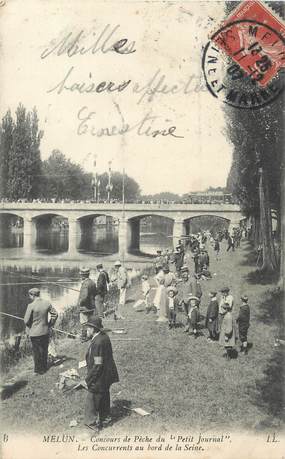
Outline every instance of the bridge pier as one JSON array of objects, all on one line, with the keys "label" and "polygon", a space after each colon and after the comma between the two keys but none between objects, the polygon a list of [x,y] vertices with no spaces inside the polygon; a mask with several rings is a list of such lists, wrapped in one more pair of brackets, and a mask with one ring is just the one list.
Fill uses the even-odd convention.
[{"label": "bridge pier", "polygon": [[179,239],[186,234],[186,230],[185,223],[183,219],[176,219],[174,220],[173,231],[173,247],[175,248],[177,245]]},{"label": "bridge pier", "polygon": [[68,254],[69,256],[73,256],[77,254],[77,234],[79,234],[79,222],[75,219],[68,219],[69,226],[68,235]]},{"label": "bridge pier", "polygon": [[37,231],[36,226],[36,222],[34,221],[30,218],[24,218],[24,223],[23,234],[24,238],[23,245],[24,253],[28,255],[30,255],[31,254],[36,242]]},{"label": "bridge pier", "polygon": [[129,232],[131,233],[130,240],[130,247],[128,247],[128,249],[130,248],[134,250],[139,251],[140,247],[140,221],[139,219],[135,219],[129,222]]}]

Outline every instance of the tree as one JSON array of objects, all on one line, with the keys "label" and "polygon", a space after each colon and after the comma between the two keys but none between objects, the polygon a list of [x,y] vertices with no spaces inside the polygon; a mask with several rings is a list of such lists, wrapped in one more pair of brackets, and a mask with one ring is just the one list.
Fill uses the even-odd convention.
[{"label": "tree", "polygon": [[13,200],[21,198],[31,199],[37,197],[40,180],[41,171],[40,142],[43,133],[38,131],[38,122],[37,113],[35,107],[32,113],[26,111],[25,107],[20,103],[16,111],[16,121],[13,120],[9,109],[2,121],[1,130],[1,196]]},{"label": "tree", "polygon": [[142,196],[142,199],[145,200],[153,200],[157,201],[162,200],[169,201],[173,201],[177,202],[181,201],[181,199],[180,195],[177,194],[169,191],[165,191],[167,192],[162,192],[150,195],[146,195]]},{"label": "tree", "polygon": [[51,155],[47,160],[43,162],[43,189],[42,198],[50,199],[54,198],[58,200],[65,199],[77,200],[86,199],[90,199],[92,195],[92,189],[91,185],[92,175],[84,172],[82,168],[65,157],[63,153],[58,150],[53,150]]},{"label": "tree", "polygon": [[[281,205],[281,173],[284,166],[283,162],[284,130],[283,100],[281,98],[257,110],[241,110],[229,106],[225,108],[228,135],[234,147],[233,160],[227,184],[228,189],[232,191],[240,202],[244,214],[252,219],[254,230],[254,240],[256,244],[263,244],[263,261],[262,270],[273,271],[277,267],[275,249],[272,237],[272,212],[277,217],[277,236],[280,243],[281,233],[281,222],[284,222],[283,209]],[[227,14],[237,5],[233,2],[226,2]],[[280,10],[285,11],[281,2],[275,2]]]},{"label": "tree", "polygon": [[[111,177],[111,183],[113,187],[111,194],[111,198],[121,202],[123,194],[123,179],[124,181],[124,188],[125,200],[126,202],[135,201],[140,197],[140,188],[137,182],[131,177],[126,174],[123,176],[122,172],[113,171]],[[108,175],[105,171],[105,173],[99,175],[100,183],[100,199],[107,200],[107,195]]]},{"label": "tree", "polygon": [[14,125],[10,110],[8,110],[6,114],[3,118],[0,128],[0,189],[0,198],[7,198],[7,188],[9,165],[9,158],[10,158],[13,139],[13,133]]}]

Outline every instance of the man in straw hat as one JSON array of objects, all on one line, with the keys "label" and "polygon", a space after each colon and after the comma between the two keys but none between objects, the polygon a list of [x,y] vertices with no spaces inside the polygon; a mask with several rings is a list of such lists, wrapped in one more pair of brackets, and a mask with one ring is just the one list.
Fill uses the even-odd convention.
[{"label": "man in straw hat", "polygon": [[175,328],[176,324],[176,318],[178,307],[178,300],[176,296],[177,294],[177,289],[175,286],[171,285],[171,286],[167,287],[167,294],[168,294],[166,306],[167,308],[169,324],[169,328]]},{"label": "man in straw hat", "polygon": [[80,273],[82,281],[78,301],[80,316],[80,323],[82,327],[81,334],[81,340],[84,341],[88,340],[86,330],[84,326],[89,319],[95,314],[95,297],[97,292],[95,282],[89,278],[90,273],[90,269],[86,267],[82,267],[80,270]]},{"label": "man in straw hat", "polygon": [[187,321],[186,328],[183,332],[189,332],[191,327],[195,340],[198,336],[198,325],[200,318],[199,308],[200,300],[198,297],[191,294],[190,296],[189,294],[189,304],[188,308]]},{"label": "man in straw hat", "polygon": [[127,271],[122,265],[120,261],[116,261],[114,265],[115,266],[116,278],[117,287],[118,287],[120,293],[119,298],[119,302],[116,310],[114,314],[114,318],[117,319],[124,319],[123,315],[122,314],[122,309],[125,305],[126,301],[126,291],[128,283],[128,278]]},{"label": "man in straw hat", "polygon": [[58,315],[54,307],[46,300],[40,299],[40,290],[37,288],[33,288],[29,290],[29,296],[32,302],[28,306],[24,317],[24,321],[28,329],[28,333],[30,337],[32,345],[34,362],[34,371],[36,375],[44,374],[47,370],[49,335],[49,330],[56,322]]},{"label": "man in straw hat", "polygon": [[111,422],[110,413],[110,386],[114,383],[118,382],[119,378],[116,365],[113,358],[112,346],[109,336],[105,333],[103,328],[102,319],[98,317],[92,317],[85,325],[87,329],[87,335],[91,340],[86,355],[87,371],[86,382],[88,389],[85,412],[85,424],[92,428],[100,428]]}]

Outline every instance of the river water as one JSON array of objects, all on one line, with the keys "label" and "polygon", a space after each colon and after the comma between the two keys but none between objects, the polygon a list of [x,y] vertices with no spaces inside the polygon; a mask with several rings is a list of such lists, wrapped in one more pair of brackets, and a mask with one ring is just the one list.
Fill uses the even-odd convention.
[{"label": "river water", "polygon": [[[42,298],[49,299],[59,312],[71,305],[76,304],[78,292],[70,289],[78,290],[80,286],[79,271],[80,266],[85,265],[91,267],[91,278],[95,276],[97,263],[102,262],[107,270],[110,270],[117,258],[118,245],[117,228],[113,227],[99,227],[90,235],[82,234],[78,243],[77,252],[73,258],[68,255],[68,235],[67,231],[38,230],[36,243],[31,253],[26,254],[23,247],[23,235],[21,231],[15,232],[6,232],[0,241],[1,259],[0,282],[0,299],[1,311],[22,317],[29,302],[28,290],[34,286],[40,288]],[[155,254],[158,248],[164,249],[172,247],[172,238],[163,232],[163,225],[159,231],[142,234],[140,238],[140,253],[127,254],[124,261],[126,268],[134,270],[141,269],[151,262],[151,255]],[[1,315],[1,325],[0,334],[1,338],[8,337],[16,332],[20,332],[24,329],[22,321],[14,319]]]}]

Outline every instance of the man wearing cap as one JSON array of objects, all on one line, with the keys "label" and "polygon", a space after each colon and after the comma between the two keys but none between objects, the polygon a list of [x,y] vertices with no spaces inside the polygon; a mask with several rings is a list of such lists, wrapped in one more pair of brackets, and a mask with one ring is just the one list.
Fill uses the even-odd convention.
[{"label": "man wearing cap", "polygon": [[80,323],[82,327],[81,336],[81,341],[87,341],[87,335],[86,330],[83,325],[94,315],[95,311],[95,297],[97,292],[95,282],[89,278],[90,273],[90,269],[86,267],[82,267],[80,270],[82,281],[78,301],[79,310],[80,314]]},{"label": "man wearing cap", "polygon": [[86,354],[87,372],[86,382],[88,389],[85,412],[85,424],[91,427],[95,427],[100,428],[111,421],[110,414],[110,386],[114,383],[119,381],[117,369],[113,357],[112,347],[110,339],[103,329],[102,319],[98,317],[92,317],[86,324],[87,330],[87,334],[91,341]]},{"label": "man wearing cap", "polygon": [[248,304],[248,298],[245,294],[241,298],[242,303],[240,307],[239,314],[236,320],[238,325],[239,335],[239,336],[241,343],[241,352],[244,352],[245,356],[248,352],[248,348],[247,337],[248,330],[250,323],[250,308]]},{"label": "man wearing cap", "polygon": [[116,310],[114,315],[115,319],[124,319],[124,318],[121,313],[126,301],[126,291],[128,283],[128,279],[127,270],[122,266],[120,261],[116,261],[114,267],[115,265],[116,275],[116,282],[120,293],[119,296],[119,302]]},{"label": "man wearing cap", "polygon": [[24,318],[25,326],[30,330],[28,332],[31,340],[33,352],[34,364],[34,371],[36,375],[44,374],[47,370],[49,335],[49,330],[56,322],[58,315],[54,307],[46,300],[40,299],[40,290],[37,288],[33,288],[29,290],[29,296],[32,301],[28,306]]},{"label": "man wearing cap", "polygon": [[102,263],[97,265],[97,270],[99,274],[97,279],[96,292],[95,302],[97,315],[102,318],[103,316],[104,318],[104,304],[106,295],[108,291],[109,279],[108,272],[104,271]]}]

